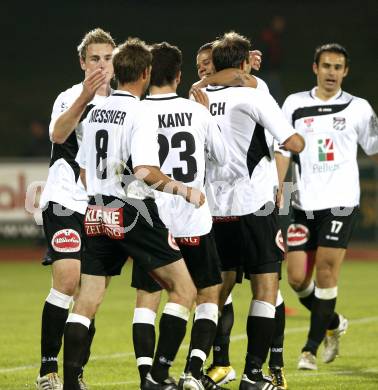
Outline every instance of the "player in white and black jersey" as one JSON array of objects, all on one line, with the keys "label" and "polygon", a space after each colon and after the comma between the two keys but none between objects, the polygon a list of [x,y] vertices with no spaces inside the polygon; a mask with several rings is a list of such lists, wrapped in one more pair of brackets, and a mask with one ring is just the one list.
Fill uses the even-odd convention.
[{"label": "player in white and black jersey", "polygon": [[[224,218],[218,217],[213,219],[222,266],[223,287],[222,291],[223,295],[232,290],[236,282],[241,282],[243,277],[242,267],[235,268],[235,264],[241,264],[241,247],[238,241],[239,220],[233,216]],[[231,68],[215,72],[212,60],[212,43],[207,43],[199,48],[197,55],[197,65],[198,75],[203,78],[192,86],[199,88],[205,87],[209,85],[240,86],[256,88],[269,93],[268,85],[261,79],[241,69]],[[218,322],[217,333],[214,343],[213,352],[213,361],[207,370],[207,376],[220,385],[235,379],[236,373],[229,361],[229,350],[230,336],[234,316],[233,312],[232,295],[228,295],[222,310],[222,314]],[[285,322],[285,305],[282,295],[279,290],[276,305],[276,326],[270,349],[269,360],[269,374],[272,378],[273,383],[279,384],[286,390],[287,384],[284,372],[283,350]],[[252,50],[249,57],[250,65],[253,70],[259,70],[261,65],[261,52],[257,50]],[[285,167],[280,167],[281,160],[276,160],[278,173]],[[280,198],[279,192],[276,199]],[[269,132],[265,135],[269,138]],[[232,236],[233,240],[227,239]]]},{"label": "player in white and black jersey", "polygon": [[[64,328],[72,298],[78,288],[80,277],[80,263],[82,252],[82,237],[84,215],[87,205],[87,196],[79,175],[79,166],[75,160],[82,138],[82,122],[90,109],[105,98],[110,92],[110,81],[113,75],[112,54],[115,44],[110,34],[98,28],[87,33],[78,47],[80,65],[85,74],[85,80],[61,93],[54,103],[49,130],[52,147],[50,166],[47,181],[39,203],[43,211],[43,224],[48,246],[48,253],[52,263],[52,287],[44,305],[42,317],[41,346],[41,366],[36,385],[38,389],[62,389],[62,384],[57,374],[58,370],[57,357],[60,350]],[[93,321],[90,327],[90,336],[88,342],[88,350],[84,359],[84,365],[89,357],[89,349],[95,330]],[[84,382],[80,379],[82,389],[86,388]]]},{"label": "player in white and black jersey", "polygon": [[169,368],[185,335],[186,323],[196,295],[196,290],[180,252],[159,216],[152,189],[147,185],[153,185],[155,189],[184,197],[188,201],[199,207],[205,202],[205,196],[201,191],[172,180],[160,172],[156,126],[152,116],[139,101],[149,85],[152,59],[151,52],[144,42],[136,38],[130,38],[116,49],[113,59],[115,77],[119,87],[104,103],[93,108],[84,122],[84,138],[77,157],[81,170],[81,177],[86,184],[89,201],[84,223],[86,249],[82,264],[82,271],[80,293],[67,320],[64,336],[64,390],[79,390],[78,375],[82,361],[83,348],[88,335],[89,325],[103,299],[109,277],[119,274],[129,255],[166,288],[169,296],[160,321],[160,335],[152,368],[142,389],[176,389],[175,385],[166,382]]},{"label": "player in white and black jersey", "polygon": [[[251,88],[237,87],[214,87],[210,86],[206,89],[210,102],[210,111],[217,120],[230,151],[229,163],[224,167],[209,166],[207,173],[207,193],[213,216],[233,218],[239,221],[238,230],[245,270],[250,276],[253,295],[247,326],[247,332],[249,341],[244,373],[240,385],[240,389],[278,388],[271,384],[267,384],[262,375],[262,367],[267,355],[274,329],[275,306],[277,297],[278,275],[283,254],[275,241],[279,232],[275,202],[275,189],[277,182],[277,175],[273,151],[273,137],[286,148],[299,153],[304,147],[303,140],[285,119],[273,98],[266,92]],[[213,44],[213,63],[217,71],[228,68],[238,68],[250,72],[249,55],[250,44],[247,39],[231,31]],[[269,139],[266,135],[264,127],[269,133]]]},{"label": "player in white and black jersey", "polygon": [[[300,156],[293,156],[293,169],[295,188],[292,201],[293,210],[292,223],[288,229],[288,273],[289,283],[296,292],[302,304],[311,311],[311,321],[307,342],[303,348],[298,365],[299,369],[317,370],[316,355],[319,346],[324,338],[325,344],[323,361],[328,363],[334,360],[338,353],[340,335],[345,333],[348,323],[344,317],[335,312],[339,272],[354,226],[358,209],[360,195],[359,176],[357,161],[357,149],[358,143],[369,156],[378,152],[378,132],[377,117],[369,103],[364,99],[353,96],[341,89],[341,84],[349,69],[349,56],[345,48],[338,44],[327,44],[316,48],[313,66],[313,70],[317,77],[317,86],[311,90],[290,95],[286,100],[282,108],[286,117],[306,140],[306,147]],[[281,157],[288,168],[290,154]],[[313,279],[314,267],[316,271],[315,283]]]},{"label": "player in white and black jersey", "polygon": [[[175,179],[200,190],[204,188],[206,159],[210,159],[217,164],[224,165],[227,160],[227,149],[216,122],[204,106],[190,100],[179,97],[176,93],[181,77],[182,54],[178,48],[164,42],[152,46],[151,50],[153,57],[150,88],[149,94],[142,103],[155,119],[155,126],[158,133],[160,163],[162,172]],[[207,202],[198,210],[178,196],[159,193],[156,200],[161,217],[173,236],[182,253],[197,290],[195,317],[192,330],[188,363],[184,374],[181,378],[181,385],[188,389],[201,388],[201,369],[210,351],[215,334],[218,317],[218,303],[221,280],[220,263],[212,231],[212,218]],[[151,363],[154,352],[154,322],[159,303],[161,287],[134,262],[132,287],[137,288],[137,305],[134,313],[133,330],[134,349],[142,380]]]}]

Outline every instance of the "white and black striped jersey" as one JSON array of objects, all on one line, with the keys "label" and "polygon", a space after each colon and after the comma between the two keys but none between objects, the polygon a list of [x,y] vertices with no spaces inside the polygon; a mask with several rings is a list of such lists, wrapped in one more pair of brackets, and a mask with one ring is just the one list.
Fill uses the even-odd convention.
[{"label": "white and black striped jersey", "polygon": [[[304,137],[306,144],[305,148],[299,156],[293,156],[293,174],[297,189],[293,197],[293,206],[303,210],[318,210],[336,207],[353,207],[359,204],[360,192],[357,158],[358,143],[368,155],[378,153],[378,127],[376,114],[368,102],[364,99],[354,96],[341,90],[331,99],[324,101],[315,96],[316,88],[315,88],[311,90],[293,94],[287,97],[282,109],[286,117],[293,125],[298,133]],[[283,152],[284,155],[291,156],[288,152]]]},{"label": "white and black striped jersey", "polygon": [[[84,214],[87,207],[87,195],[79,176],[80,169],[75,159],[82,140],[82,123],[91,108],[102,101],[107,97],[96,95],[92,101],[88,105],[81,118],[79,124],[63,144],[52,143],[52,147],[49,171],[45,187],[40,200],[40,207],[44,208],[49,201],[58,203],[74,211]],[[54,103],[49,128],[50,138],[57,118],[71,106],[81,93],[83,88],[82,83],[75,85],[63,92],[59,94]]]},{"label": "white and black striped jersey", "polygon": [[245,215],[255,212],[268,202],[274,200],[274,192],[278,182],[273,150],[273,137],[281,144],[296,132],[286,120],[277,104],[270,94],[262,90],[242,87],[208,87],[206,91],[210,101],[209,110],[217,121],[230,153],[229,162],[223,167],[218,167],[210,164],[207,172],[206,191],[213,216],[236,216]]},{"label": "white and black striped jersey", "polygon": [[159,167],[158,144],[155,120],[141,103],[139,98],[126,91],[116,90],[101,104],[95,106],[88,114],[83,124],[84,130],[83,140],[76,159],[82,169],[86,169],[86,176],[87,192],[89,196],[100,195],[112,196],[123,200],[127,198],[144,199],[148,197],[154,197],[153,192],[143,181],[135,179],[132,175],[134,167],[143,165]]},{"label": "white and black striped jersey", "polygon": [[[158,94],[147,96],[143,103],[149,113],[155,117],[155,128],[158,133],[160,163],[162,172],[174,179],[182,182],[189,186],[202,190],[204,187],[206,159],[221,165],[226,164],[227,150],[218,126],[216,122],[205,107],[193,101],[179,97],[174,93],[168,94]],[[211,214],[207,202],[199,208],[187,202],[180,196],[157,192],[155,196],[161,218],[171,232],[174,237],[185,237],[206,235],[211,230],[212,222]]]}]

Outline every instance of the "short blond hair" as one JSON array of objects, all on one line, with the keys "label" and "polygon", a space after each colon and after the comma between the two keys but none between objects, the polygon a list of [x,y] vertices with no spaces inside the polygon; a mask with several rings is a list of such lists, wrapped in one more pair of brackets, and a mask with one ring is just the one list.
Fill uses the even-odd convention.
[{"label": "short blond hair", "polygon": [[115,43],[113,39],[109,33],[100,28],[96,28],[86,33],[81,42],[77,48],[79,56],[82,60],[85,60],[87,52],[87,49],[90,44],[110,44],[115,49]]}]

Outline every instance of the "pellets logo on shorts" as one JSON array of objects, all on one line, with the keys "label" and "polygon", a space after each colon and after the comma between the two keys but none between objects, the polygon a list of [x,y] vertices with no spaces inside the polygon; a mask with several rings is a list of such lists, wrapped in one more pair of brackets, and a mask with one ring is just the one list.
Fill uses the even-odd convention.
[{"label": "pellets logo on shorts", "polygon": [[175,240],[175,239],[169,231],[168,236],[168,243],[171,248],[177,251],[179,251],[180,250]]},{"label": "pellets logo on shorts", "polygon": [[291,246],[298,246],[302,245],[308,241],[309,237],[309,231],[307,227],[301,224],[291,224],[288,229],[287,235],[288,245]]},{"label": "pellets logo on shorts", "polygon": [[276,244],[281,251],[284,252],[285,252],[284,240],[283,237],[281,229],[277,232],[275,240]]},{"label": "pellets logo on shorts", "polygon": [[81,245],[81,240],[80,236],[76,230],[70,229],[63,229],[56,232],[53,236],[51,242],[53,249],[57,252],[65,253],[76,252],[80,251]]}]

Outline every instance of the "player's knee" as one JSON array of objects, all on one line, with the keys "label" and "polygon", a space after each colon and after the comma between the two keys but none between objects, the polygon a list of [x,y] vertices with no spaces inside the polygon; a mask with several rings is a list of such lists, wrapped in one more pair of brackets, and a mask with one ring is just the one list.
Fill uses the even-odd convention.
[{"label": "player's knee", "polygon": [[183,305],[188,308],[192,307],[197,295],[197,290],[190,278],[187,282],[180,284],[174,284],[172,291],[169,292],[169,296],[172,301]]},{"label": "player's knee", "polygon": [[292,274],[288,274],[288,282],[292,289],[297,292],[300,291],[301,291],[307,287],[308,283],[303,275],[295,274],[296,273]]}]

